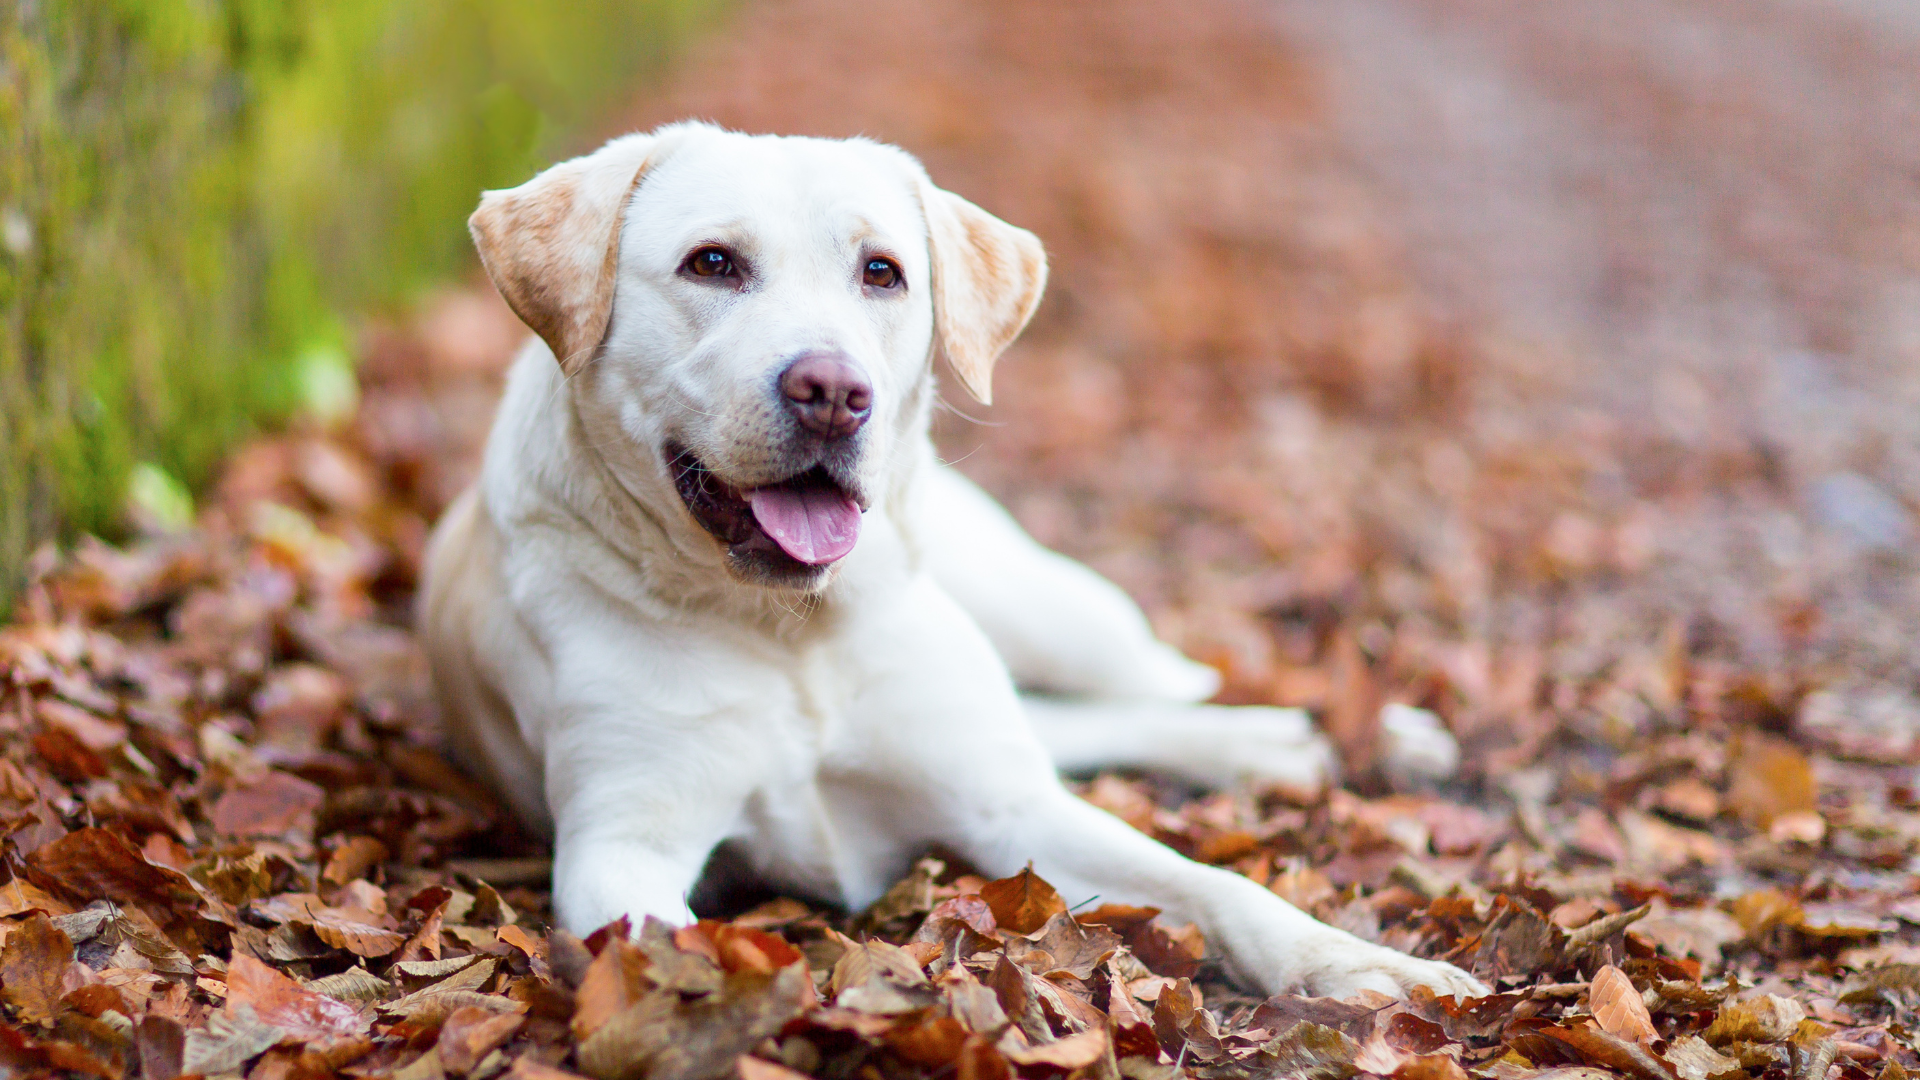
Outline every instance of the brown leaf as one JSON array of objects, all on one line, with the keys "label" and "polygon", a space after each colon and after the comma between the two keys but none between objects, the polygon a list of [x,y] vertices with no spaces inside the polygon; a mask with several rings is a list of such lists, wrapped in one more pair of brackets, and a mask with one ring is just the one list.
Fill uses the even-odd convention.
[{"label": "brown leaf", "polygon": [[1419,1055],[1432,1054],[1452,1041],[1440,1025],[1409,1013],[1398,1013],[1391,1018],[1381,1033],[1382,1040],[1396,1049]]},{"label": "brown leaf", "polygon": [[1706,1080],[1736,1071],[1740,1065],[1739,1060],[1722,1054],[1697,1035],[1687,1035],[1673,1041],[1662,1056],[1674,1069],[1679,1080]]},{"label": "brown leaf", "polygon": [[26,863],[52,885],[88,903],[100,898],[132,903],[147,902],[163,907],[194,904],[199,897],[189,878],[177,871],[151,862],[119,835],[101,828],[85,828],[74,831],[30,854]]},{"label": "brown leaf", "polygon": [[1599,969],[1592,978],[1589,994],[1589,1010],[1602,1029],[1610,1033],[1646,1045],[1659,1037],[1640,993],[1620,968],[1608,964]]},{"label": "brown leaf", "polygon": [[1062,912],[1051,917],[1038,933],[1030,935],[1031,947],[1019,948],[1027,942],[1010,941],[1007,947],[1009,956],[1043,976],[1061,972],[1083,980],[1089,978],[1100,963],[1117,951],[1121,944],[1119,936],[1097,925],[1083,926],[1066,913]]},{"label": "brown leaf", "polygon": [[260,1021],[278,1028],[303,1041],[322,1043],[361,1036],[368,1031],[371,1019],[349,1004],[305,989],[288,977],[245,954],[236,954],[230,963],[227,974],[227,1009],[250,1008]]},{"label": "brown leaf", "polygon": [[1548,921],[1534,906],[1509,895],[1503,894],[1496,897],[1472,961],[1472,970],[1495,975],[1522,974],[1551,969],[1561,958],[1568,934]]},{"label": "brown leaf", "polygon": [[1333,1029],[1306,1021],[1302,1021],[1283,1031],[1260,1048],[1259,1060],[1265,1075],[1281,1075],[1309,1080],[1340,1080],[1353,1074],[1361,1048],[1353,1039]]},{"label": "brown leaf", "polygon": [[578,986],[576,1011],[570,1023],[575,1039],[584,1041],[610,1019],[631,1007],[645,992],[649,984],[645,977],[649,959],[637,946],[622,938],[615,938],[608,941],[599,954],[588,965]]},{"label": "brown leaf", "polygon": [[64,992],[62,983],[74,955],[73,945],[67,934],[54,926],[45,914],[37,912],[31,915],[6,938],[4,949],[0,951],[0,998],[18,1010],[23,1021],[39,1024],[51,1023],[60,1010],[60,1000]]},{"label": "brown leaf", "polygon": [[476,1008],[460,1008],[449,1014],[443,1024],[436,1045],[442,1063],[448,1072],[462,1076],[473,1070],[489,1053],[509,1040],[525,1023],[524,1016],[514,1013],[500,1013]]},{"label": "brown leaf", "polygon": [[1331,998],[1279,995],[1269,998],[1257,1007],[1250,1021],[1252,1026],[1277,1032],[1284,1031],[1303,1021],[1336,1030],[1362,1043],[1372,1032],[1378,1009],[1363,1004]]},{"label": "brown leaf", "polygon": [[699,926],[713,942],[721,967],[728,972],[746,971],[769,974],[793,964],[805,962],[801,953],[781,937],[760,930],[702,919]]},{"label": "brown leaf", "polygon": [[1092,1028],[1039,1045],[1023,1049],[1010,1048],[1003,1051],[1006,1057],[1016,1065],[1045,1066],[1070,1071],[1091,1066],[1107,1053],[1110,1047],[1110,1041],[1105,1028]]},{"label": "brown leaf", "polygon": [[1756,828],[1765,829],[1784,814],[1817,811],[1817,791],[1811,763],[1804,752],[1790,742],[1770,736],[1746,732],[1735,743],[1728,757],[1729,789],[1727,795],[1727,805],[1745,821]]},{"label": "brown leaf", "polygon": [[602,1026],[578,1048],[578,1059],[583,1071],[597,1080],[713,1080],[735,1073],[737,1059],[802,1012],[809,997],[805,968],[795,965],[770,976],[751,973],[728,974],[719,993],[689,1000],[665,989],[651,992]]},{"label": "brown leaf", "polygon": [[442,954],[441,934],[450,901],[443,899],[436,903],[426,913],[418,930],[405,943],[398,954],[400,960],[414,961],[427,959],[438,960]]},{"label": "brown leaf", "polygon": [[1702,1037],[1715,1048],[1737,1042],[1778,1042],[1791,1038],[1801,1022],[1806,1019],[1806,1010],[1798,1001],[1770,994],[1729,1005],[1722,1009]]},{"label": "brown leaf", "polygon": [[917,1024],[906,1025],[895,1029],[886,1036],[887,1045],[904,1060],[926,1068],[936,1069],[954,1062],[958,1057],[970,1033],[960,1022],[950,1017],[934,1017]]},{"label": "brown leaf", "polygon": [[235,1009],[223,1009],[210,1015],[202,1026],[189,1029],[184,1042],[182,1068],[184,1072],[208,1075],[237,1072],[245,1062],[278,1044],[288,1034],[282,1029],[259,1020],[250,1007],[242,1006]]},{"label": "brown leaf", "polygon": [[1035,874],[1030,866],[1014,876],[990,882],[981,887],[980,894],[988,905],[998,927],[1019,934],[1028,934],[1040,929],[1051,918],[1066,911],[1065,903],[1053,887]]},{"label": "brown leaf", "polygon": [[[983,898],[977,895],[964,895],[946,900],[935,906],[916,931],[913,938],[914,942],[927,942],[940,947],[943,953],[955,948],[963,941],[992,938],[997,928],[991,909]],[[975,936],[970,939],[965,936],[970,933]]]},{"label": "brown leaf", "polygon": [[1190,924],[1172,929],[1156,921],[1160,911],[1156,908],[1105,904],[1077,917],[1080,923],[1104,925],[1119,934],[1126,947],[1154,974],[1170,978],[1190,978],[1197,974],[1206,951],[1205,942],[1197,927]]},{"label": "brown leaf", "polygon": [[325,802],[326,794],[320,787],[281,770],[269,770],[253,783],[228,789],[209,810],[209,820],[217,832],[226,836],[276,838],[292,833],[310,837],[315,827],[315,816]]},{"label": "brown leaf", "polygon": [[1512,1017],[1515,1009],[1527,996],[1523,994],[1494,994],[1479,998],[1461,999],[1450,996],[1436,996],[1428,987],[1416,986],[1408,994],[1408,1006],[1421,1017],[1439,1024],[1451,1040],[1464,1041],[1484,1038],[1502,1030]]},{"label": "brown leaf", "polygon": [[407,942],[406,935],[367,920],[384,917],[364,909],[335,907],[322,904],[314,894],[284,894],[252,905],[253,910],[268,918],[309,927],[326,944],[369,959],[390,956]]},{"label": "brown leaf", "polygon": [[140,1072],[144,1080],[173,1080],[183,1072],[183,1059],[186,1035],[186,1029],[176,1020],[157,1014],[149,1014],[140,1020],[136,1028],[135,1040]]},{"label": "brown leaf", "polygon": [[348,882],[365,876],[368,871],[386,861],[390,856],[388,849],[378,840],[370,837],[356,836],[348,839],[335,849],[322,873],[323,879],[334,884],[343,885]]},{"label": "brown leaf", "polygon": [[1672,1080],[1672,1074],[1666,1063],[1653,1055],[1647,1047],[1583,1022],[1575,1022],[1564,1026],[1548,1024],[1537,1029],[1538,1033],[1566,1046],[1587,1063],[1603,1066],[1645,1080]]},{"label": "brown leaf", "polygon": [[1702,907],[1654,913],[1633,926],[1631,933],[1678,957],[1695,956],[1711,967],[1720,964],[1722,947],[1744,937],[1744,931],[1735,919],[1714,907]]}]

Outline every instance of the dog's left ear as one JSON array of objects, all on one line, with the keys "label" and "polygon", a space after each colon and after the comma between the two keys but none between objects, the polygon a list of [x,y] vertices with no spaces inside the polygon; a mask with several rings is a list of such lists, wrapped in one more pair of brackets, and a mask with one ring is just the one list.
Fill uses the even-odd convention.
[{"label": "dog's left ear", "polygon": [[648,133],[617,138],[590,154],[554,165],[519,187],[484,192],[479,208],[469,218],[469,228],[487,273],[512,310],[547,343],[564,371],[570,375],[590,359],[605,337],[611,315],[622,215],[630,194],[660,155],[660,138]]},{"label": "dog's left ear", "polygon": [[1036,236],[995,217],[959,196],[922,182],[922,199],[929,227],[936,342],[969,394],[983,404],[992,404],[991,376],[995,360],[1023,329],[1038,306],[1047,278],[1046,252]]}]

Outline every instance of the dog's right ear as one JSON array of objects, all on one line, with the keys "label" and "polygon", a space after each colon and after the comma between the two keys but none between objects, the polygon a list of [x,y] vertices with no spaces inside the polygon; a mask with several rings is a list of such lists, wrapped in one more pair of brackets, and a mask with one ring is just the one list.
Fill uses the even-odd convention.
[{"label": "dog's right ear", "polygon": [[488,275],[513,311],[548,344],[565,373],[571,375],[590,359],[604,339],[611,314],[622,217],[629,196],[660,155],[660,138],[652,133],[616,138],[592,153],[554,165],[519,187],[484,192],[478,209],[470,217],[468,226]]}]

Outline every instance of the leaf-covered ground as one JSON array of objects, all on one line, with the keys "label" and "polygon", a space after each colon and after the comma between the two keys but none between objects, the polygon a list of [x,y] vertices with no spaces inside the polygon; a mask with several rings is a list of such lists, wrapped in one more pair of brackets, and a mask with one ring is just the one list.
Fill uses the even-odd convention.
[{"label": "leaf-covered ground", "polygon": [[[1046,542],[1088,560],[1141,597],[1163,634],[1226,672],[1225,700],[1306,706],[1339,743],[1350,786],[1327,793],[1189,790],[1150,776],[1087,778],[1086,798],[1195,858],[1231,867],[1353,933],[1471,968],[1498,991],[1486,1001],[1257,999],[1232,985],[1194,931],[1024,876],[988,883],[933,853],[872,911],[847,914],[764,896],[696,927],[550,933],[545,853],[445,761],[408,613],[428,524],[471,474],[504,362],[523,332],[485,291],[452,294],[364,335],[362,403],[349,421],[261,440],[234,456],[191,533],[46,553],[0,646],[1,1067],[18,1074],[476,1077],[842,1077],[1267,1076],[1599,1080],[1898,1080],[1919,1064],[1909,1030],[1920,994],[1920,707],[1913,698],[1920,606],[1902,469],[1912,464],[1895,388],[1849,397],[1801,383],[1773,414],[1676,362],[1655,409],[1622,409],[1590,383],[1621,372],[1569,343],[1518,339],[1422,287],[1392,205],[1361,175],[1315,59],[1277,36],[1263,6],[1235,0],[875,4],[757,2],[632,111],[635,124],[697,113],[754,129],[878,134],[922,153],[940,181],[1043,235],[1056,267],[1048,306],[1001,367],[992,427],[943,418],[941,443]],[[1432,710],[1465,749],[1459,778],[1433,789],[1382,775],[1378,718],[1385,703]]]}]

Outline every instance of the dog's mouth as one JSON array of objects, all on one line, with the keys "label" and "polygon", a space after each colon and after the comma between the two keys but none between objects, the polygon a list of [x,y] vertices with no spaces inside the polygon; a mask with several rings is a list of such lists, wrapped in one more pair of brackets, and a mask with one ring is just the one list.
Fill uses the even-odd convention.
[{"label": "dog's mouth", "polygon": [[862,509],[859,499],[820,465],[774,483],[743,489],[726,482],[689,450],[670,446],[667,460],[678,493],[696,521],[726,546],[736,563],[746,563],[775,578],[808,575],[841,559],[853,549],[859,536]]}]

